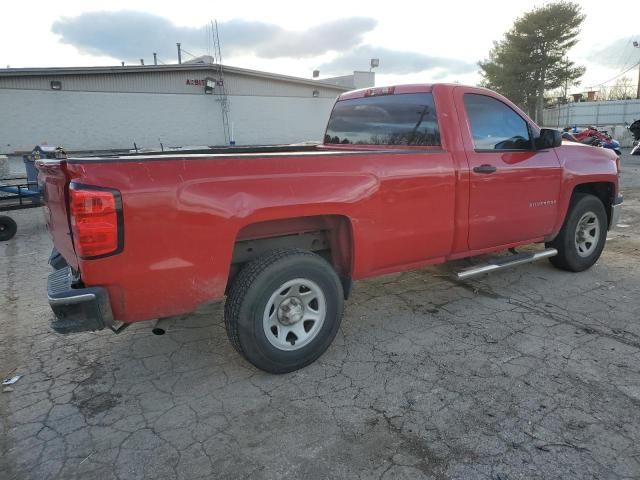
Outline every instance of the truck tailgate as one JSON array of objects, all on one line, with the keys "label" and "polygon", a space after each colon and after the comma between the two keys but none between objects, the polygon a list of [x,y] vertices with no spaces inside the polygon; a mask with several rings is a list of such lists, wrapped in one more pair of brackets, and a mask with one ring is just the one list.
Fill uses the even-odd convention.
[{"label": "truck tailgate", "polygon": [[54,245],[70,266],[77,270],[78,262],[74,249],[69,223],[67,193],[68,182],[65,162],[60,160],[39,160],[38,165],[38,182],[43,193],[44,201],[44,213],[46,224]]}]

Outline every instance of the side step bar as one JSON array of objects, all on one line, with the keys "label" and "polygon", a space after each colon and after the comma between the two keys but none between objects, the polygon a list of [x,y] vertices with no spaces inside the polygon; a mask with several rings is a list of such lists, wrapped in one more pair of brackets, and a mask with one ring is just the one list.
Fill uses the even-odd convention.
[{"label": "side step bar", "polygon": [[459,272],[455,275],[458,280],[464,280],[484,274],[524,264],[534,262],[538,260],[555,256],[558,253],[556,249],[552,248],[548,248],[540,252],[529,254],[517,254],[510,257],[503,257],[495,260],[488,264],[470,268]]}]

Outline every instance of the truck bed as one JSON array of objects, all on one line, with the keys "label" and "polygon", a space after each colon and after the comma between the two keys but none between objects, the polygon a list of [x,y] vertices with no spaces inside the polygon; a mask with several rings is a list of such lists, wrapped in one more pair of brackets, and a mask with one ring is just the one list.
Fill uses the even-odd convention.
[{"label": "truck bed", "polygon": [[[40,161],[41,174],[49,201],[46,214],[55,246],[73,268],[80,272],[85,285],[104,285],[109,291],[115,318],[128,322],[188,312],[204,301],[220,298],[224,295],[235,242],[260,237],[264,232],[264,223],[286,218],[293,231],[307,231],[299,223],[304,219],[313,218],[321,222],[349,218],[354,225],[353,241],[361,242],[352,274],[354,279],[378,272],[391,271],[399,266],[446,255],[452,248],[455,184],[455,170],[451,154],[440,149],[400,147],[379,149],[333,146],[315,147],[232,148],[214,153],[102,156]],[[68,184],[115,188],[122,195],[124,240],[123,253],[105,258],[86,260],[77,257],[72,241],[65,197]],[[438,211],[429,213],[429,222],[415,222],[434,205],[439,205]]]}]

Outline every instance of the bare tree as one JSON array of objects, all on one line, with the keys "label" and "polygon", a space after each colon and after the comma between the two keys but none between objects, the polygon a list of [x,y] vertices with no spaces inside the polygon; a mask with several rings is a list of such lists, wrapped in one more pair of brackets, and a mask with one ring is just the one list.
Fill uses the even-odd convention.
[{"label": "bare tree", "polygon": [[633,80],[629,77],[622,77],[615,82],[608,90],[606,97],[603,96],[603,99],[612,100],[622,100],[634,98],[635,91],[636,85]]}]

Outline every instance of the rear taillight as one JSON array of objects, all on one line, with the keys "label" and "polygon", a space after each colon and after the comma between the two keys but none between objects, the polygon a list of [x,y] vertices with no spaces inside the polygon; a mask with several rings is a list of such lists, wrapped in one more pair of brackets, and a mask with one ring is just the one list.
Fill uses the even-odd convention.
[{"label": "rear taillight", "polygon": [[88,259],[110,255],[120,252],[123,247],[123,237],[122,206],[120,194],[117,190],[81,185],[72,184],[69,189],[70,215],[71,228],[76,252],[81,258]]}]

